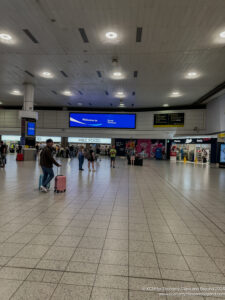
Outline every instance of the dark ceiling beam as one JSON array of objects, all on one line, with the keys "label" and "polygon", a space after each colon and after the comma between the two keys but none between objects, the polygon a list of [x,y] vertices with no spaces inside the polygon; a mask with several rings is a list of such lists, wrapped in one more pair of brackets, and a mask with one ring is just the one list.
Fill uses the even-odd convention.
[{"label": "dark ceiling beam", "polygon": [[[161,111],[180,110],[201,109],[205,109],[207,105],[184,105],[186,106],[156,107],[142,107],[144,108],[126,107],[122,108],[116,107],[110,107],[106,108],[96,107],[68,107],[67,108],[68,111],[82,111],[111,112],[135,112],[156,111]],[[34,109],[37,110],[50,110],[59,111],[63,110],[63,107],[43,106],[35,106]],[[21,106],[7,106],[1,105],[0,110],[3,109],[21,109]]]},{"label": "dark ceiling beam", "polygon": [[199,105],[201,104],[210,98],[214,96],[218,93],[222,91],[224,88],[225,90],[225,80],[224,82],[220,84],[205,94],[192,104],[195,105]]}]

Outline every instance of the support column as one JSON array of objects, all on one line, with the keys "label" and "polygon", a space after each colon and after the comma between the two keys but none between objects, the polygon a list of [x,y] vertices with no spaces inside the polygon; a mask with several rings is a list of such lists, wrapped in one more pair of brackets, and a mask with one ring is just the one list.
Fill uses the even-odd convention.
[{"label": "support column", "polygon": [[68,137],[62,137],[61,140],[61,145],[64,149],[65,148],[68,146]]},{"label": "support column", "polygon": [[36,121],[38,118],[38,113],[37,113],[33,111],[34,105],[34,85],[30,83],[24,83],[24,97],[23,110],[19,112],[19,117],[21,120],[21,145],[31,148],[35,148],[36,136]]},{"label": "support column", "polygon": [[29,83],[24,83],[24,97],[23,110],[26,111],[33,111],[34,103],[34,85]]}]

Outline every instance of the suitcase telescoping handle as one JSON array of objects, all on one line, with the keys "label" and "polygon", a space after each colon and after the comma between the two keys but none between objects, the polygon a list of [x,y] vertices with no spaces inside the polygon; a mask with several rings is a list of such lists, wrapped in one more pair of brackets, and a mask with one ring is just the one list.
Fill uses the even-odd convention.
[{"label": "suitcase telescoping handle", "polygon": [[59,169],[60,171],[61,167],[57,167],[57,176],[63,176],[59,174]]}]

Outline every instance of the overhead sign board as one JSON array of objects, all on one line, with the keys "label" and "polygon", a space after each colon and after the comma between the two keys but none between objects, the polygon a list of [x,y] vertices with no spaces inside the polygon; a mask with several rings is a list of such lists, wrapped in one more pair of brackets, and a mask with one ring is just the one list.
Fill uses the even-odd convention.
[{"label": "overhead sign board", "polygon": [[68,140],[69,143],[77,143],[84,144],[82,143],[98,144],[111,144],[111,138],[97,138],[81,137],[69,137]]},{"label": "overhead sign board", "polygon": [[154,114],[154,122],[153,126],[156,127],[183,127],[184,125],[184,113],[169,113],[165,114]]}]

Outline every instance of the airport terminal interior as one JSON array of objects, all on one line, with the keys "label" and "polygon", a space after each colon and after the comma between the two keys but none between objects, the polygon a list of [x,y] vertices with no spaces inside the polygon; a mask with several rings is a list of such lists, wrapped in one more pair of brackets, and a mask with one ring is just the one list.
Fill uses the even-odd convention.
[{"label": "airport terminal interior", "polygon": [[0,300],[142,300],[155,299],[202,300],[225,299],[225,67],[225,0],[9,0],[0,0]]}]

